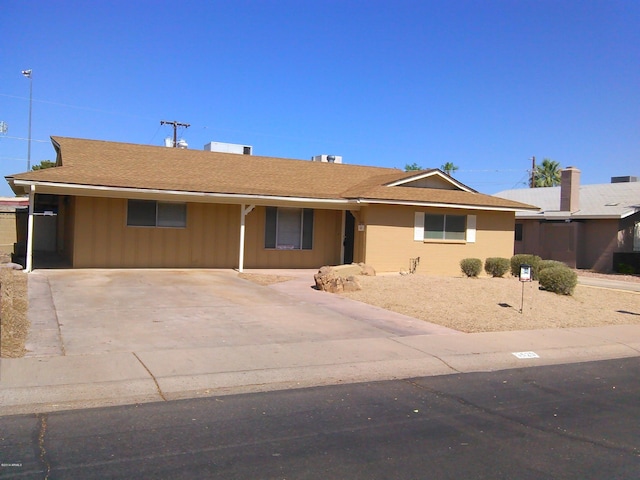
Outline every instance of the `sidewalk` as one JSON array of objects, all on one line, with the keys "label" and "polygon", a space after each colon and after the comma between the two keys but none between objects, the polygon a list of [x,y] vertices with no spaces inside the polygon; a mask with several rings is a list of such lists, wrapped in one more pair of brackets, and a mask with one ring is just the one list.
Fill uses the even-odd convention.
[{"label": "sidewalk", "polygon": [[302,278],[266,287],[287,295],[314,310],[331,311],[365,320],[372,325],[385,325],[386,336],[367,338],[315,339],[296,342],[154,350],[142,348],[132,352],[108,352],[85,355],[66,355],[55,344],[59,332],[55,327],[57,321],[47,305],[46,289],[42,282],[33,282],[39,293],[39,303],[34,303],[30,312],[41,320],[40,329],[49,343],[51,353],[45,356],[0,360],[0,415],[5,415],[200,397],[325,385],[451,374],[640,356],[640,326],[623,326],[466,334],[431,325],[426,332],[417,328],[414,319],[308,288],[309,279]]}]

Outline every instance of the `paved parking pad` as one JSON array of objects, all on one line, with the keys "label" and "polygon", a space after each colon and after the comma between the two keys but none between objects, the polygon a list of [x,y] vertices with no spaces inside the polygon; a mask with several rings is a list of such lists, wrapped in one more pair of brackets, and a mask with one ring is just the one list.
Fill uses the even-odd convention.
[{"label": "paved parking pad", "polygon": [[[152,351],[170,349],[223,347],[369,338],[383,338],[404,333],[421,334],[434,333],[429,324],[312,289],[313,271],[297,272],[295,279],[272,287],[262,286],[240,278],[234,270],[40,270],[33,274],[41,285],[46,282],[59,328],[60,346],[65,355],[78,355],[114,352]],[[32,346],[32,355],[39,355],[37,344]],[[386,325],[384,316],[391,320]]]}]

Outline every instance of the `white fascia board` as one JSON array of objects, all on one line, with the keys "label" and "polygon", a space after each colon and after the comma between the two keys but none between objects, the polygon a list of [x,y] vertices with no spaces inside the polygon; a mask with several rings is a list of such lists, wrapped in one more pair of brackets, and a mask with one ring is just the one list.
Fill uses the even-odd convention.
[{"label": "white fascia board", "polygon": [[276,205],[293,204],[299,206],[305,205],[316,206],[322,206],[339,210],[357,208],[357,203],[352,200],[340,199],[326,199],[307,197],[295,197],[260,195],[244,194],[229,194],[165,190],[99,186],[22,180],[14,180],[15,185],[26,187],[35,186],[38,193],[50,193],[122,198],[146,198],[159,197],[172,198],[176,201],[185,201],[207,203],[248,203],[262,205]]},{"label": "white fascia board", "polygon": [[502,211],[511,212],[516,212],[521,211],[520,209],[504,207],[498,207],[484,206],[460,204],[452,204],[429,202],[401,201],[377,200],[363,199],[359,199],[358,203],[362,205],[373,204],[400,205],[407,206],[426,207],[449,208],[455,209],[476,210]]},{"label": "white fascia board", "polygon": [[412,176],[386,184],[384,185],[389,187],[398,186],[432,176],[439,176],[439,177],[464,191],[471,193],[474,192],[470,188],[463,184],[437,170]]},{"label": "white fascia board", "polygon": [[625,218],[629,215],[617,215],[606,214],[596,215],[598,214],[590,215],[570,215],[544,216],[543,214],[539,214],[536,216],[530,215],[526,213],[522,214],[516,213],[516,219],[523,220],[558,221],[563,221],[570,220],[568,221],[581,220],[591,220],[620,219]]}]

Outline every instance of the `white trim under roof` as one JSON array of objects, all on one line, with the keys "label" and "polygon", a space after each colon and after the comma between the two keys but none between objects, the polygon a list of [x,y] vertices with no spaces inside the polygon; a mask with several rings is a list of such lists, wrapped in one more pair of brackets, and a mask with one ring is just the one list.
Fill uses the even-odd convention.
[{"label": "white trim under roof", "polygon": [[541,212],[536,214],[532,214],[528,212],[520,214],[516,212],[516,220],[546,220],[550,221],[555,220],[561,221],[562,220],[588,220],[592,219],[596,220],[611,219],[616,220],[623,219],[640,212],[640,208],[633,211],[628,211],[621,214],[587,214],[583,215],[579,214],[571,214],[569,213],[550,215],[544,212]]},{"label": "white trim under roof", "polygon": [[358,199],[358,203],[362,205],[373,204],[402,205],[407,206],[448,208],[457,209],[483,210],[494,211],[514,211],[512,212],[528,211],[524,209],[520,209],[513,207],[500,207],[484,206],[464,204],[452,204],[433,202],[406,201],[366,199]]},{"label": "white trim under roof", "polygon": [[247,194],[230,194],[166,190],[100,186],[21,180],[13,180],[14,185],[26,187],[36,186],[39,193],[62,194],[99,197],[130,198],[137,198],[141,199],[150,198],[156,199],[161,198],[176,201],[180,200],[204,203],[229,203],[240,204],[244,203],[260,205],[281,206],[293,204],[300,207],[315,207],[319,205],[338,210],[358,208],[354,201],[345,199],[327,199],[307,197],[294,197]]},{"label": "white trim under roof", "polygon": [[437,176],[466,192],[473,193],[474,191],[465,185],[448,176],[439,170],[436,169],[425,173],[422,173],[408,177],[389,183],[384,185],[390,187],[399,186],[436,175]]}]

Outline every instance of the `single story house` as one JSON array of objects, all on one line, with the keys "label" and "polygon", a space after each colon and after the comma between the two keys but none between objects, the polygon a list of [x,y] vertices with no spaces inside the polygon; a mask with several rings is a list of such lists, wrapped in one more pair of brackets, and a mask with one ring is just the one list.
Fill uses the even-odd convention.
[{"label": "single story house", "polygon": [[[29,219],[25,260],[27,272],[39,264],[34,245],[51,245],[71,268],[237,268],[312,268],[343,263],[366,262],[382,273],[409,269],[412,260],[420,257],[419,270],[432,273],[459,274],[459,261],[466,257],[510,256],[513,251],[514,220],[516,211],[537,209],[529,205],[476,192],[437,169],[409,172],[395,169],[298,160],[70,138],[51,137],[57,155],[55,167],[5,177],[16,195],[29,195]],[[55,224],[55,228],[42,228],[40,222],[44,219]]]},{"label": "single story house", "polygon": [[535,254],[543,258],[561,261],[572,267],[608,273],[617,270],[621,263],[631,265],[636,264],[640,273],[640,184],[635,177],[613,177],[610,184],[580,185],[580,170],[574,167],[568,167],[561,172],[561,186],[510,190],[497,193],[498,197],[537,205],[542,209],[538,212],[522,211],[516,213],[515,252]]}]

